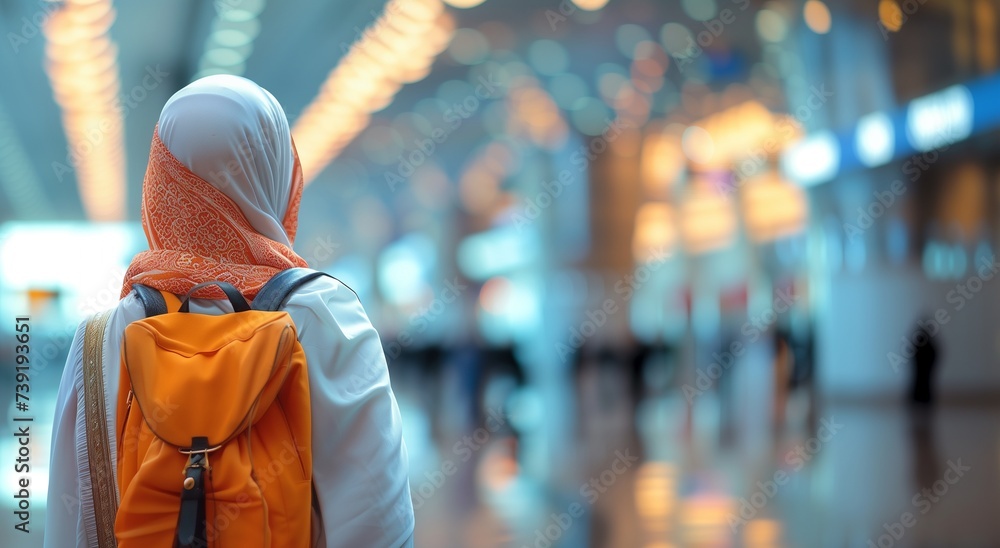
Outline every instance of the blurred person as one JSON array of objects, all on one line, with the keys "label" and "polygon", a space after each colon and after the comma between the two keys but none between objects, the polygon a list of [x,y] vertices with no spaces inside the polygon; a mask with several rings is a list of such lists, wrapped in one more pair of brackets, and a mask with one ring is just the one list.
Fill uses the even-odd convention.
[{"label": "blurred person", "polygon": [[[202,78],[175,93],[163,107],[153,139],[142,195],[142,219],[150,249],[135,256],[125,276],[120,301],[110,312],[104,333],[102,361],[106,417],[89,417],[83,394],[85,321],[76,332],[58,391],[52,439],[49,509],[44,541],[48,547],[98,546],[97,537],[109,533],[96,522],[93,494],[99,487],[93,480],[86,432],[91,420],[115,425],[121,343],[126,326],[146,315],[133,283],[181,295],[203,282],[220,279],[233,285],[250,300],[273,275],[285,269],[307,265],[293,250],[303,179],[284,110],[270,93],[245,78],[219,75]],[[414,522],[400,417],[380,340],[356,295],[331,277],[314,279],[292,294],[283,308],[294,322],[307,364],[312,431],[312,546],[411,546]],[[190,300],[190,312],[221,315],[234,310],[213,286]],[[116,428],[108,428],[111,462],[115,464]]]},{"label": "blurred person", "polygon": [[[479,365],[476,369],[477,378],[476,383],[475,401],[470,415],[474,425],[481,425],[494,413],[498,411],[503,415],[508,415],[507,404],[511,397],[526,385],[527,381],[525,370],[518,359],[514,347],[509,345],[495,348],[485,349],[481,352]],[[508,424],[506,429],[512,426]]]},{"label": "blurred person", "polygon": [[788,397],[791,385],[792,373],[795,368],[795,357],[791,346],[790,335],[784,328],[777,328],[774,333],[773,390],[773,403],[772,418],[776,435],[784,426],[786,418]]},{"label": "blurred person", "polygon": [[810,320],[805,323],[793,346],[794,369],[791,384],[792,389],[802,389],[808,397],[808,404],[806,421],[810,434],[814,436],[819,425],[819,408],[817,383],[815,335],[815,324]]},{"label": "blurred person", "polygon": [[934,398],[933,390],[934,374],[937,358],[938,350],[932,336],[922,324],[927,325],[930,321],[925,322],[918,322],[918,326],[913,331],[912,339],[915,349],[912,361],[912,380],[910,394],[910,404],[932,406]]},{"label": "blurred person", "polygon": [[731,355],[730,350],[738,341],[737,333],[731,328],[723,328],[718,349],[713,355],[715,363],[721,366],[720,359],[714,356],[726,356],[728,352],[732,361],[728,367],[724,368],[716,381],[720,416],[720,425],[719,434],[720,444],[724,446],[730,446],[735,443],[738,430],[738,412],[735,399],[734,386],[734,380],[737,358]]}]

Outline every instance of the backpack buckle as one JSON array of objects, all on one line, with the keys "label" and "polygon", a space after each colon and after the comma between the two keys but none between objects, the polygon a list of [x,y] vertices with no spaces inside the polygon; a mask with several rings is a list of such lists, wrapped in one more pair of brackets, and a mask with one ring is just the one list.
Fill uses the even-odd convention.
[{"label": "backpack buckle", "polygon": [[[182,471],[182,475],[187,476],[187,473],[190,468],[200,468],[207,471],[211,469],[207,452],[198,452],[194,453],[190,453],[187,463]],[[187,489],[193,488],[194,484],[189,477],[185,480],[184,487]],[[189,482],[192,486],[188,486]]]},{"label": "backpack buckle", "polygon": [[[190,448],[178,448],[179,452],[189,456],[188,460],[182,471],[182,475],[187,475],[188,469],[193,468],[200,468],[207,471],[211,469],[209,458],[209,453],[218,450],[222,446],[207,447],[207,438],[194,438],[195,444]],[[187,477],[184,484],[185,489],[189,489],[194,487],[194,481],[189,482]],[[190,482],[191,487],[187,487]]]}]

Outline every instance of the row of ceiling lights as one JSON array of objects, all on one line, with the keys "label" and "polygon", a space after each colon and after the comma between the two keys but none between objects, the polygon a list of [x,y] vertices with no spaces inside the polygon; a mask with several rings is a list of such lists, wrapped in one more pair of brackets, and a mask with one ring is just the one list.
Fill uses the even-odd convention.
[{"label": "row of ceiling lights", "polygon": [[[67,0],[61,9],[54,11],[45,23],[46,67],[62,117],[70,151],[65,161],[54,168],[59,176],[74,170],[87,217],[100,222],[126,218],[126,193],[123,115],[119,97],[120,86],[117,47],[108,34],[116,15],[110,0]],[[367,125],[371,113],[387,106],[402,86],[426,77],[437,55],[447,47],[455,27],[440,0],[391,0],[378,20],[350,50],[328,76],[319,93],[293,128],[308,183]],[[257,19],[264,6],[264,0],[229,5],[222,1],[200,64],[198,76],[219,73],[241,74],[260,25]]]},{"label": "row of ceiling lights", "polygon": [[454,24],[440,0],[391,0],[374,24],[350,49],[340,62],[329,74],[316,98],[308,105],[292,129],[302,164],[304,177],[307,184],[347,146],[369,123],[371,114],[386,107],[405,84],[421,80],[428,74],[435,59],[447,46],[454,32]]},{"label": "row of ceiling lights", "polygon": [[62,177],[65,172],[74,169],[86,213],[91,219],[100,221],[117,220],[125,217],[125,171],[123,114],[119,97],[120,88],[116,46],[109,36],[109,29],[116,16],[109,0],[66,0],[62,8],[48,18],[44,26],[46,41],[46,67],[57,102],[61,108],[63,123],[70,150],[65,163],[53,164],[57,176]]}]

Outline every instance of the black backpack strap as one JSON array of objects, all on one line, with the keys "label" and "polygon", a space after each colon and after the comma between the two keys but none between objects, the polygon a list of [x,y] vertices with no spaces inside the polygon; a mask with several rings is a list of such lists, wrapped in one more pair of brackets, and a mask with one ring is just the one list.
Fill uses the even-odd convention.
[{"label": "black backpack strap", "polygon": [[[218,448],[209,448],[207,437],[192,437],[192,447],[180,451],[189,455],[189,459],[183,471],[184,479],[175,541],[173,545],[176,548],[199,548],[209,546],[206,532],[206,489],[205,472],[212,473],[209,464],[208,453]],[[210,474],[208,483],[212,483]]]},{"label": "black backpack strap", "polygon": [[144,308],[145,312],[145,317],[150,317],[166,313],[168,310],[165,300],[159,291],[151,287],[139,284],[133,284],[133,288]]},{"label": "black backpack strap", "polygon": [[[253,300],[251,309],[261,311],[280,311],[292,293],[305,284],[317,278],[325,276],[337,280],[332,276],[324,272],[297,267],[281,271],[269,280],[261,289]],[[340,282],[344,287],[351,289],[347,285]]]}]

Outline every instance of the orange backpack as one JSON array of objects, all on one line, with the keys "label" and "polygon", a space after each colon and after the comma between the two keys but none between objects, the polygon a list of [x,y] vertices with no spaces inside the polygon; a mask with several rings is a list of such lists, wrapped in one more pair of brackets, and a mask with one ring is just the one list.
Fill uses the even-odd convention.
[{"label": "orange backpack", "polygon": [[[225,546],[240,547],[261,546],[308,547],[311,536],[312,467],[310,399],[305,356],[290,315],[279,310],[295,288],[325,273],[297,268],[280,272],[258,294],[251,307],[235,287],[223,282],[198,283],[184,299],[140,285],[134,287],[146,310],[146,317],[127,326],[122,342],[116,427],[118,435],[117,468],[120,503],[114,526],[118,546],[148,548]],[[213,284],[223,289],[233,306],[233,314],[213,315],[188,313],[188,298],[197,288]]]}]

